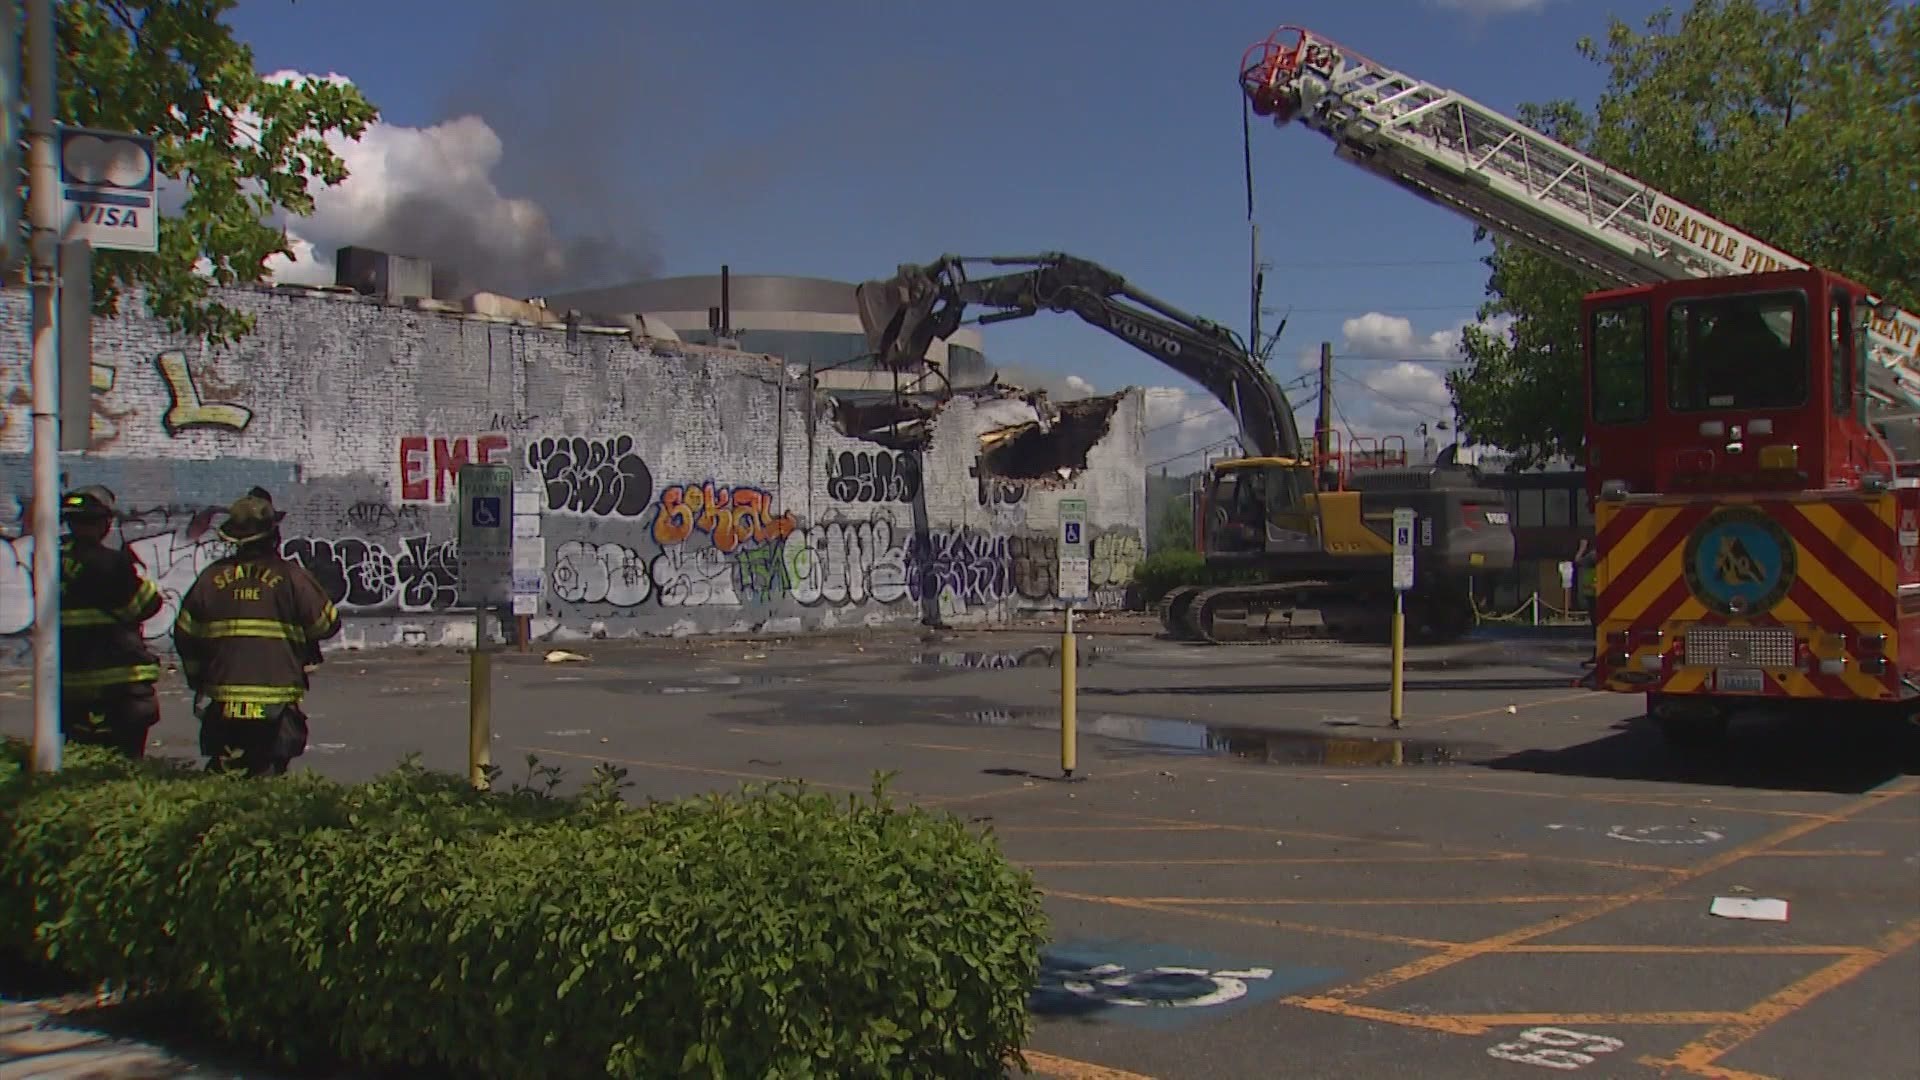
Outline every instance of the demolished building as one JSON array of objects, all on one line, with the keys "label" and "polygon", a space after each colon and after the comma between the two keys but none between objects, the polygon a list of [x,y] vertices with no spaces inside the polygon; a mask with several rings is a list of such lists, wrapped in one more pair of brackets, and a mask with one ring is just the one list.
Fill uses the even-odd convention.
[{"label": "demolished building", "polygon": [[[207,525],[216,510],[258,483],[286,510],[282,551],[316,573],[345,617],[341,646],[468,644],[475,620],[461,604],[453,515],[456,476],[462,463],[508,463],[516,474],[515,587],[535,638],[800,631],[892,623],[983,624],[1058,605],[1054,583],[1059,499],[1081,497],[1090,507],[1095,604],[1119,607],[1142,551],[1144,406],[1139,391],[1062,404],[1001,384],[831,391],[801,363],[693,342],[648,313],[605,316],[488,294],[456,304],[421,294],[418,269],[359,255],[351,263],[362,276],[334,289],[286,286],[220,289],[221,301],[256,318],[256,331],[228,349],[170,335],[131,291],[116,318],[93,320],[91,451],[61,455],[62,485],[104,483],[120,496],[122,536],[169,599],[145,632],[163,640],[185,585],[224,550]],[[26,294],[15,288],[0,294],[0,376],[9,382],[0,430],[5,482],[0,487],[0,634],[19,658],[32,620]]]}]

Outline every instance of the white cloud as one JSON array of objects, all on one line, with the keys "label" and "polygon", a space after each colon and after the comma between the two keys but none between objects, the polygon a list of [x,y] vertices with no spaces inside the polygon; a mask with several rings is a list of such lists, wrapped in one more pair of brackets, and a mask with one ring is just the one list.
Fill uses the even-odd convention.
[{"label": "white cloud", "polygon": [[[481,288],[524,295],[538,289],[604,283],[596,279],[622,274],[639,277],[652,270],[651,254],[644,244],[562,236],[546,209],[531,199],[511,196],[499,189],[494,176],[507,152],[500,137],[482,116],[465,115],[423,128],[374,122],[357,141],[334,136],[327,141],[349,168],[348,180],[332,188],[313,185],[315,209],[308,217],[286,220],[293,257],[275,256],[267,266],[277,282],[332,283],[334,252],[352,244],[433,261],[436,293],[450,299]],[[280,83],[312,77],[344,85],[351,81],[342,75],[310,76],[295,71],[278,71],[263,77]]]},{"label": "white cloud", "polygon": [[[1400,435],[1413,445],[1417,425],[1452,421],[1451,399],[1445,384],[1446,375],[1463,361],[1461,346],[1463,332],[1474,320],[1463,320],[1442,328],[1420,332],[1409,318],[1371,311],[1342,322],[1342,342],[1336,346],[1334,397],[1340,409],[1335,423],[1362,436]],[[1299,368],[1308,372],[1318,370],[1318,350],[1302,351]],[[1505,329],[1505,317],[1482,324],[1492,330]],[[1442,444],[1449,439],[1437,436]]]}]

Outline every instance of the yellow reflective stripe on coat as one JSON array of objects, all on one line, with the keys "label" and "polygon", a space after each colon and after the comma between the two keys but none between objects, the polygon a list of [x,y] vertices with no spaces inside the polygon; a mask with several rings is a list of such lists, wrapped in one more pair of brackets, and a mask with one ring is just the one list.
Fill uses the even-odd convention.
[{"label": "yellow reflective stripe on coat", "polygon": [[306,693],[301,687],[244,685],[231,684],[204,688],[205,694],[212,700],[218,702],[235,702],[267,705],[286,704],[298,704]]},{"label": "yellow reflective stripe on coat", "polygon": [[189,632],[195,636],[207,639],[238,638],[262,638],[304,643],[308,637],[300,628],[280,621],[267,619],[227,619],[195,624]]},{"label": "yellow reflective stripe on coat", "polygon": [[95,608],[74,608],[60,610],[60,625],[67,627],[93,627],[117,625],[121,620],[103,610]]},{"label": "yellow reflective stripe on coat", "polygon": [[319,639],[330,633],[338,621],[337,611],[331,602],[327,602],[319,619],[307,628],[307,633],[310,638]]},{"label": "yellow reflective stripe on coat", "polygon": [[141,664],[120,667],[62,672],[62,687],[79,689],[98,688],[136,683],[157,681],[162,674],[158,664]]},{"label": "yellow reflective stripe on coat", "polygon": [[137,617],[141,609],[153,600],[159,598],[159,591],[152,581],[142,578],[129,602],[114,610],[114,614],[124,621],[129,621]]}]

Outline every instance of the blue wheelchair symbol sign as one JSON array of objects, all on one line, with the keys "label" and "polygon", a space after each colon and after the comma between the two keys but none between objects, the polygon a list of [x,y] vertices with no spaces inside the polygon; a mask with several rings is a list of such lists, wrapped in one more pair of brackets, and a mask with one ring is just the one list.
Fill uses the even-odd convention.
[{"label": "blue wheelchair symbol sign", "polygon": [[1081,542],[1081,523],[1074,521],[1064,523],[1064,542],[1068,544],[1077,544]]},{"label": "blue wheelchair symbol sign", "polygon": [[472,525],[477,528],[500,528],[502,523],[501,500],[498,496],[475,497],[472,504]]}]

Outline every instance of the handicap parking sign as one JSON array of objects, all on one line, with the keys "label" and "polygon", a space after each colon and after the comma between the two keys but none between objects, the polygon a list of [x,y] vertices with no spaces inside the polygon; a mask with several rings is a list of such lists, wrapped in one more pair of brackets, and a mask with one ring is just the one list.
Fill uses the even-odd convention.
[{"label": "handicap parking sign", "polygon": [[1064,531],[1064,541],[1068,544],[1077,544],[1081,542],[1081,523],[1076,521],[1065,522]]},{"label": "handicap parking sign", "polygon": [[472,500],[472,525],[477,528],[493,529],[502,527],[501,499],[496,496],[480,496]]}]

